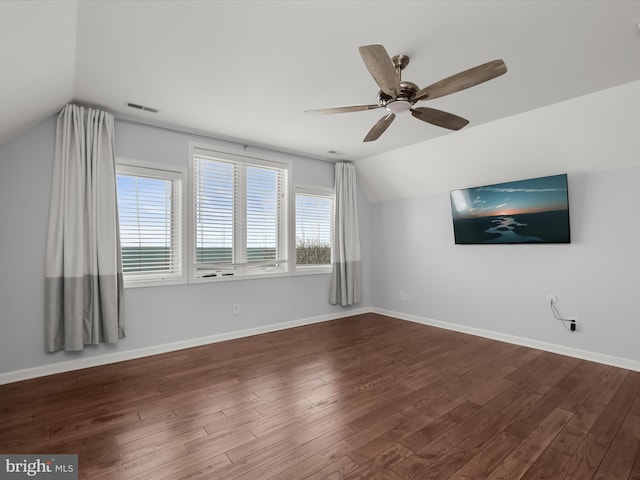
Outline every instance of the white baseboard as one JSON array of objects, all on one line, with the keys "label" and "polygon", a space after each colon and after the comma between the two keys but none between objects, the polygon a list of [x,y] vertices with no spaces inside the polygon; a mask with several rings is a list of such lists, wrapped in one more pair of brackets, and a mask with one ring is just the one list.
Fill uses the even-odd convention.
[{"label": "white baseboard", "polygon": [[333,314],[329,314],[235,331],[142,348],[120,352],[111,353],[61,362],[42,366],[19,370],[0,374],[0,385],[55,374],[114,363],[159,354],[230,340],[245,337],[328,321],[371,312],[371,308],[361,308],[341,311]]},{"label": "white baseboard", "polygon": [[464,325],[440,321],[424,317],[387,310],[373,307],[371,312],[404,320],[445,329],[473,335],[509,343],[568,356],[635,371],[640,371],[640,362],[635,360],[603,354],[599,353],[540,341],[532,339],[505,334],[498,332],[470,327]]},{"label": "white baseboard", "polygon": [[622,368],[640,372],[640,361],[612,356],[564,346],[472,327],[384,309],[364,307],[364,308],[345,310],[337,313],[324,315],[218,334],[127,351],[111,353],[19,370],[0,374],[0,385],[55,374],[119,362],[159,354],[240,338],[333,320],[366,313],[375,313],[399,319],[505,342]]}]

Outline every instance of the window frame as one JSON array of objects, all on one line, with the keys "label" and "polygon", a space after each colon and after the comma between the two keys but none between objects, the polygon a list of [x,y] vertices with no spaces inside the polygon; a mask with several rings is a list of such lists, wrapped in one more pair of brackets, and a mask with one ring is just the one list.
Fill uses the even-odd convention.
[{"label": "window frame", "polygon": [[[140,277],[128,276],[123,271],[124,288],[131,288],[184,284],[188,283],[187,272],[185,265],[187,257],[187,232],[185,228],[185,218],[187,214],[187,179],[188,169],[177,165],[146,161],[116,156],[116,179],[119,174],[126,175],[134,175],[177,182],[172,190],[172,202],[179,200],[179,208],[172,208],[172,212],[178,212],[180,218],[174,220],[172,224],[175,230],[172,234],[176,237],[175,241],[177,245],[175,254],[179,256],[178,266],[179,272],[174,274]],[[180,198],[175,198],[176,190]]]},{"label": "window frame", "polygon": [[[335,212],[335,190],[332,188],[297,184],[295,187],[292,212],[293,218],[291,232],[291,238],[292,251],[291,256],[294,266],[293,271],[294,275],[327,274],[332,273],[333,267],[335,240],[334,224]],[[297,262],[297,207],[297,198],[298,194],[302,195],[322,197],[331,199],[330,239],[331,259],[329,265],[298,265]]]},{"label": "window frame", "polygon": [[[238,153],[237,149],[228,149],[218,146],[194,142],[190,142],[189,153],[189,176],[188,227],[188,277],[190,283],[233,281],[260,278],[290,276],[293,269],[291,258],[292,252],[290,241],[291,219],[291,200],[293,193],[291,161],[278,156],[259,153],[250,155]],[[284,197],[281,201],[280,222],[278,226],[278,244],[277,251],[284,252],[286,258],[274,261],[278,266],[240,266],[222,265],[218,268],[207,270],[198,269],[196,259],[197,250],[196,245],[196,190],[195,186],[196,174],[196,158],[199,154],[226,162],[240,163],[245,165],[281,169],[285,176],[282,191]],[[234,210],[234,230],[236,229]]]}]

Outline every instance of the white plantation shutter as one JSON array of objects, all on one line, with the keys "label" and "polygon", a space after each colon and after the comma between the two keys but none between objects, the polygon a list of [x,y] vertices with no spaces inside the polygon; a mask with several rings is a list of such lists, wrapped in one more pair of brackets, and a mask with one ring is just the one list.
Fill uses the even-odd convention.
[{"label": "white plantation shutter", "polygon": [[161,283],[181,281],[185,279],[183,272],[183,239],[182,231],[183,191],[183,172],[118,163],[116,175],[122,259],[124,279],[126,285]]},{"label": "white plantation shutter", "polygon": [[268,271],[286,271],[287,252],[286,239],[288,164],[231,155],[195,148],[193,157],[194,181],[193,213],[194,229],[194,262],[195,276],[248,275]]},{"label": "white plantation shutter", "polygon": [[333,193],[320,193],[311,189],[297,188],[296,193],[296,267],[315,266],[331,266],[333,207]]}]

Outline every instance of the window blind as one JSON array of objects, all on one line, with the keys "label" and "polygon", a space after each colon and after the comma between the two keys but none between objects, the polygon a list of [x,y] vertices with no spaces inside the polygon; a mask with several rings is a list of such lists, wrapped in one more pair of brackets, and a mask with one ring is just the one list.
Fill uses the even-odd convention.
[{"label": "window blind", "polygon": [[234,224],[235,186],[235,164],[218,161],[212,161],[202,158],[196,158],[195,169],[195,195],[196,251],[196,264],[209,263],[233,264]]},{"label": "window blind", "polygon": [[210,152],[197,150],[194,154],[193,164],[194,168],[194,266],[196,271],[220,270],[230,272],[235,275],[252,273],[251,269],[263,267],[281,267],[286,261],[286,198],[288,165],[258,161],[241,157],[221,158]]},{"label": "window blind", "polygon": [[297,192],[296,197],[296,265],[331,265],[332,228],[333,208],[333,196],[319,195]]},{"label": "window blind", "polygon": [[118,166],[116,175],[118,196],[119,222],[123,270],[125,281],[147,281],[181,277],[182,273],[181,225],[182,197],[182,183],[178,173],[128,166]]},{"label": "window blind", "polygon": [[260,167],[248,166],[246,170],[247,199],[246,206],[246,230],[247,262],[262,262],[275,261],[278,257],[278,238],[280,202],[281,196],[278,171]]}]

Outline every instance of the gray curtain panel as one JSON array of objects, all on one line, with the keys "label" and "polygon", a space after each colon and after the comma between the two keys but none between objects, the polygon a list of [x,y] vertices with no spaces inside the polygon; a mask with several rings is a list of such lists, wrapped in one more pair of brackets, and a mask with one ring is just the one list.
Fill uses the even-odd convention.
[{"label": "gray curtain panel", "polygon": [[95,109],[68,104],[58,116],[45,263],[45,348],[49,353],[60,350],[77,351],[88,345],[102,342],[113,343],[124,336],[123,297],[123,283],[117,205],[115,174],[114,120],[112,115]]},{"label": "gray curtain panel", "polygon": [[334,256],[330,295],[330,303],[345,306],[360,302],[362,289],[360,245],[358,223],[356,173],[355,166],[348,162],[340,162],[335,164],[335,204],[334,227]]}]

